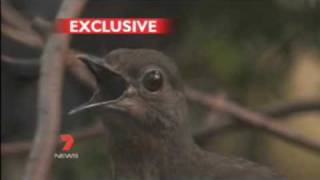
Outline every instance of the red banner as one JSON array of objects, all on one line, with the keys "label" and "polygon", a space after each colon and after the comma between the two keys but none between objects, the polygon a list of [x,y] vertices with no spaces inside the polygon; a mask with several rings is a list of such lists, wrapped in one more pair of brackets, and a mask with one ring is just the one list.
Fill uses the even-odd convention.
[{"label": "red banner", "polygon": [[67,18],[65,19],[61,19],[57,20],[56,25],[56,29],[58,33],[77,34],[166,34],[171,32],[171,28],[172,22],[170,19],[162,18]]}]

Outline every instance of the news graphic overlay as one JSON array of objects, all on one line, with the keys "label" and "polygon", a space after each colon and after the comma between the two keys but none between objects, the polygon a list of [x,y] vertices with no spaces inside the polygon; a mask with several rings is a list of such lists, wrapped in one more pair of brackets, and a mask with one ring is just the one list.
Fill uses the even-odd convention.
[{"label": "news graphic overlay", "polygon": [[60,139],[64,142],[65,142],[65,143],[62,150],[66,152],[67,151],[69,151],[72,147],[74,143],[74,138],[69,134],[62,134],[64,135],[60,135]]},{"label": "news graphic overlay", "polygon": [[172,20],[165,18],[67,18],[63,19],[58,19],[56,22],[56,30],[58,33],[73,34],[167,34],[172,32]]},{"label": "news graphic overlay", "polygon": [[75,141],[72,135],[68,134],[63,134],[58,137],[61,139],[59,139],[63,146],[58,150],[63,152],[55,153],[54,154],[54,158],[59,159],[78,159],[80,157],[79,154],[80,153],[70,152],[73,146]]}]

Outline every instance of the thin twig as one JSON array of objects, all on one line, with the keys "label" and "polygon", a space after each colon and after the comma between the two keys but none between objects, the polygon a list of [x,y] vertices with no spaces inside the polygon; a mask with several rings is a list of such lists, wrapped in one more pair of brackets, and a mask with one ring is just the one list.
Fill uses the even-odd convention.
[{"label": "thin twig", "polygon": [[[22,155],[28,153],[32,147],[32,142],[28,141],[21,141],[17,142],[3,143],[1,145],[1,156],[5,156]],[[102,135],[105,130],[103,127],[102,123],[98,122],[92,126],[82,129],[68,133],[69,134],[71,134],[74,138],[76,142],[88,140],[95,137]],[[63,145],[63,143],[59,141],[59,145]]]},{"label": "thin twig", "polygon": [[250,111],[244,108],[226,100],[219,98],[215,98],[214,96],[197,91],[192,89],[188,89],[187,92],[189,98],[213,109],[227,114],[233,116],[237,120],[246,124],[265,131],[272,135],[276,136],[292,144],[298,145],[302,147],[305,147],[316,152],[320,153],[320,141],[316,140],[313,140],[306,138],[302,135],[289,129],[274,122],[275,120],[272,118],[265,116],[261,114]]},{"label": "thin twig", "polygon": [[[29,159],[26,166],[26,170],[23,179],[26,180],[42,180],[47,179],[51,167],[53,155],[57,142],[57,137],[60,127],[61,103],[62,88],[64,72],[64,57],[69,45],[70,37],[66,34],[51,34],[48,39],[48,41],[44,48],[43,53],[40,59],[42,64],[39,84],[38,115],[38,120],[37,129]],[[86,0],[64,0],[57,15],[57,18],[75,17],[79,15],[86,1]]]},{"label": "thin twig", "polygon": [[30,66],[35,67],[39,67],[39,62],[37,60],[33,59],[20,59],[14,58],[1,54],[1,62],[8,64],[10,64],[14,66],[22,66],[26,67]]},{"label": "thin twig", "polygon": [[36,33],[32,33],[17,29],[2,23],[1,26],[1,33],[2,33],[7,36],[16,41],[32,47],[40,48],[43,47],[44,42],[43,41]]},{"label": "thin twig", "polygon": [[[272,120],[280,121],[289,120],[289,118],[284,118],[293,114],[304,112],[302,113],[313,111],[320,111],[320,99],[310,99],[308,100],[298,100],[290,102],[283,103],[264,108],[260,111],[258,112],[267,116],[274,117]],[[217,125],[217,124],[212,125],[208,127],[204,128],[199,131],[195,133],[195,139],[199,144],[203,144],[207,142],[208,139],[210,139],[220,132],[224,133],[228,131],[229,130],[233,130],[237,129],[242,128],[244,124],[240,124],[233,120],[235,119],[225,118]],[[208,116],[208,121],[212,121],[211,117],[212,115],[216,115],[217,111],[209,111]],[[276,117],[278,119],[273,119]]]},{"label": "thin twig", "polygon": [[314,111],[320,111],[320,99],[309,99],[307,100],[297,100],[292,102],[288,102],[280,104],[269,106],[271,107],[264,108],[261,112],[269,116],[276,117],[280,117],[282,118],[290,115],[293,113],[305,112]]},{"label": "thin twig", "polygon": [[30,32],[34,31],[32,30],[30,21],[27,19],[25,15],[23,15],[17,10],[13,7],[11,5],[7,0],[1,0],[1,18],[7,23],[17,29],[23,30],[26,32]]},{"label": "thin twig", "polygon": [[40,17],[36,17],[32,19],[31,27],[37,32],[38,32],[42,39],[47,39],[48,36],[53,29],[54,28],[52,24],[53,23],[51,23]]},{"label": "thin twig", "polygon": [[33,47],[38,48],[42,48],[44,44],[43,38],[35,31],[33,30],[32,23],[27,17],[23,15],[13,7],[12,7],[10,3],[5,0],[1,1],[1,18],[5,21],[1,23],[1,33],[2,33],[7,36],[16,41],[27,45]]},{"label": "thin twig", "polygon": [[28,141],[17,141],[19,142],[2,143],[1,144],[1,156],[5,156],[16,155],[24,154],[30,151],[30,150],[32,146],[32,142]]}]

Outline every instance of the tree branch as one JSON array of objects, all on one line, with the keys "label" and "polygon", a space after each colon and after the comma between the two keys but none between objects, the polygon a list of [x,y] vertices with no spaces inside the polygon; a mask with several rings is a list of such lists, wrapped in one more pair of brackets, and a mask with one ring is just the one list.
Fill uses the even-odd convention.
[{"label": "tree branch", "polygon": [[274,122],[274,119],[248,110],[240,106],[230,102],[222,98],[217,98],[211,95],[200,92],[192,89],[188,89],[187,94],[190,99],[210,108],[227,114],[233,116],[237,120],[241,122],[254,127],[265,131],[272,135],[276,136],[290,143],[305,147],[316,152],[320,153],[320,140],[313,140],[305,138],[304,136],[287,128],[280,125]]},{"label": "tree branch", "polygon": [[39,67],[39,63],[38,61],[33,59],[29,60],[13,58],[5,55],[1,54],[1,61],[6,64],[10,64],[14,66],[20,66],[24,67],[28,66],[35,67]]},{"label": "tree branch", "polygon": [[16,41],[27,45],[33,47],[39,48],[43,47],[44,41],[35,33],[28,32],[17,29],[2,23],[1,26],[1,33],[2,33],[7,36]]},{"label": "tree branch", "polygon": [[270,116],[275,117],[280,117],[282,118],[291,115],[292,113],[296,113],[310,111],[319,111],[320,109],[320,99],[311,99],[307,100],[301,100],[290,102],[280,104],[271,106],[261,111],[263,113]]},{"label": "tree branch", "polygon": [[[28,153],[32,147],[32,142],[28,141],[19,141],[21,142],[17,142],[3,143],[1,145],[1,156],[5,156],[22,155]],[[99,136],[103,134],[105,130],[103,127],[102,123],[98,122],[100,123],[97,123],[92,126],[86,128],[71,132],[68,134],[71,134],[77,142],[82,141],[88,140],[95,137]],[[63,142],[59,142],[59,146],[63,146]]]},{"label": "tree branch", "polygon": [[33,31],[31,28],[31,24],[29,20],[23,15],[13,7],[11,5],[7,0],[1,0],[1,18],[3,18],[5,22],[9,23],[12,26],[18,29],[24,30],[25,32],[28,31],[28,32]]},{"label": "tree branch", "polygon": [[[53,155],[57,142],[57,137],[60,127],[61,103],[62,88],[64,72],[64,57],[69,45],[70,36],[66,34],[51,34],[48,39],[48,41],[44,48],[43,53],[40,59],[42,63],[40,73],[38,108],[38,116],[37,129],[29,159],[26,166],[26,170],[23,179],[26,180],[43,180],[48,178],[48,173],[51,167]],[[57,18],[75,17],[79,15],[86,1],[86,0],[64,0],[57,15]]]},{"label": "tree branch", "polygon": [[[289,119],[284,117],[286,117],[297,113],[315,111],[320,111],[320,99],[316,99],[310,100],[298,100],[296,101],[283,103],[275,105],[271,105],[270,107],[264,108],[258,112],[268,116],[273,117],[277,117],[277,119],[273,119],[271,120],[282,121],[287,120]],[[224,118],[226,119],[220,120],[219,124],[209,125],[209,127],[204,128],[199,131],[195,133],[195,139],[198,144],[203,144],[207,142],[207,140],[219,133],[222,132],[226,132],[230,130],[233,130],[238,129],[244,127],[237,123],[232,119],[228,118]],[[210,111],[207,116],[208,121],[212,121],[211,115],[214,115],[218,112],[214,111]]]}]

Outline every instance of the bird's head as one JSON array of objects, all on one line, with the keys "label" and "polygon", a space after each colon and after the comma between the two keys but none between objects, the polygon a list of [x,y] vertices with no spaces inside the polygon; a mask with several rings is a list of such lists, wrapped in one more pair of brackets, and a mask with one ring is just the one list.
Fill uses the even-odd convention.
[{"label": "bird's head", "polygon": [[89,102],[74,109],[70,113],[77,113],[86,110],[98,109],[104,112],[109,112],[108,110],[116,111],[120,113],[124,113],[128,115],[140,125],[148,126],[169,127],[175,127],[183,121],[185,113],[185,98],[183,90],[183,85],[179,75],[178,70],[174,63],[165,55],[159,51],[147,49],[119,49],[111,52],[104,58],[100,58],[89,55],[78,55],[79,59],[85,63],[94,76],[98,86],[93,96]]}]

